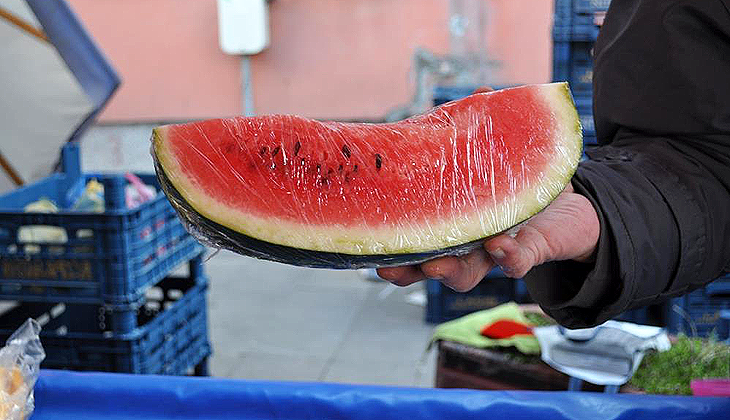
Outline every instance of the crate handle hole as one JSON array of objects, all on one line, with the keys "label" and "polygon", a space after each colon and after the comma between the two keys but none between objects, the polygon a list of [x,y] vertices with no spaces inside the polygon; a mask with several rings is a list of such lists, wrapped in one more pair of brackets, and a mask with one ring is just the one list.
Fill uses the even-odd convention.
[{"label": "crate handle hole", "polygon": [[93,239],[94,237],[94,231],[91,229],[80,229],[76,231],[76,238],[79,239]]},{"label": "crate handle hole", "polygon": [[23,226],[18,229],[17,238],[18,243],[47,244],[63,244],[68,242],[68,236],[65,229],[57,226],[47,225],[26,225],[28,226]]},{"label": "crate handle hole", "polygon": [[160,302],[156,301],[150,301],[145,304],[145,308],[146,310],[155,312],[160,310]]},{"label": "crate handle hole", "polygon": [[36,318],[36,320],[41,326],[45,326],[50,320],[50,317],[48,313],[45,313]]},{"label": "crate handle hole", "polygon": [[60,303],[56,305],[49,311],[51,316],[51,317],[55,319],[66,311],[66,306],[64,303]]},{"label": "crate handle hole", "polygon": [[149,300],[160,301],[164,299],[165,294],[162,288],[156,286],[148,289],[145,294],[146,299]]},{"label": "crate handle hole", "polygon": [[52,255],[62,255],[66,252],[65,247],[61,246],[49,246],[48,249],[48,253]]}]

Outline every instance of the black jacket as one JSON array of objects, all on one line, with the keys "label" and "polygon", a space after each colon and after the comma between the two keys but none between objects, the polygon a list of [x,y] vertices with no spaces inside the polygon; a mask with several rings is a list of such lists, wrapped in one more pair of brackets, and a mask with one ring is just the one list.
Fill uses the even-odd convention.
[{"label": "black jacket", "polygon": [[584,264],[568,261],[547,263],[533,269],[525,278],[531,295],[546,311],[562,324],[574,328],[596,325],[629,309],[659,302],[695,289],[730,271],[730,0],[613,0],[594,48],[594,116],[600,147],[586,151],[591,159],[581,163],[572,183],[576,190],[591,201],[598,212],[601,228],[595,264]]}]

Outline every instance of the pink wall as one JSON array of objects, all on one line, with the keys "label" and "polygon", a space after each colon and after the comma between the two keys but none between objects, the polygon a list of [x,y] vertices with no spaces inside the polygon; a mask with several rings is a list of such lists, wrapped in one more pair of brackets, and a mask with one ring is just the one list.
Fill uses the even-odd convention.
[{"label": "pink wall", "polygon": [[234,114],[239,112],[240,97],[239,60],[225,55],[218,49],[215,0],[68,0],[123,79],[123,84],[100,118],[104,121],[172,120]]},{"label": "pink wall", "polygon": [[500,83],[518,84],[523,83],[543,83],[551,80],[552,66],[552,17],[554,0],[488,0],[490,4],[489,13],[489,27],[488,48],[492,53],[494,57],[502,62],[502,68],[498,74]]},{"label": "pink wall", "polygon": [[[379,119],[391,108],[407,102],[411,96],[412,83],[409,73],[413,51],[419,45],[441,54],[448,51],[448,0],[274,0],[271,4],[271,48],[251,59],[256,113],[295,113],[317,118]],[[215,0],[68,0],[123,78],[123,85],[99,119],[105,122],[128,122],[194,119],[239,114],[241,110],[240,58],[223,55],[218,46]],[[543,82],[549,80],[551,0],[485,0],[490,2],[490,49],[493,58],[504,61],[497,83]]]},{"label": "pink wall", "polygon": [[260,113],[303,113],[310,116],[327,118],[382,117],[388,109],[408,101],[411,87],[409,72],[412,54],[419,45],[443,54],[448,48],[448,35],[447,30],[448,2],[440,0],[274,0],[271,10],[272,45],[270,49],[255,57],[253,64],[256,105],[256,111]]}]

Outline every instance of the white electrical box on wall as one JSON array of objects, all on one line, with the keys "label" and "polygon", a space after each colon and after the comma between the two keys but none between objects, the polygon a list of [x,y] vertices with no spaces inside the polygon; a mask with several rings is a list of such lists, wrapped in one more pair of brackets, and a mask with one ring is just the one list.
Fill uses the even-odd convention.
[{"label": "white electrical box on wall", "polygon": [[268,5],[266,0],[217,0],[219,36],[220,47],[224,53],[234,55],[249,55],[256,54],[268,47],[270,38],[269,33]]}]

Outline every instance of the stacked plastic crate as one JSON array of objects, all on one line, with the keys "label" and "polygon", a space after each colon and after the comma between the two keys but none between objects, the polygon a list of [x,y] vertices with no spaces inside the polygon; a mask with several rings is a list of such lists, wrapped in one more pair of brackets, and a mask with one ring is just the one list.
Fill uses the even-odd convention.
[{"label": "stacked plastic crate", "polygon": [[584,131],[584,142],[586,146],[596,145],[596,135],[592,109],[592,88],[593,64],[592,57],[593,45],[596,39],[605,14],[611,0],[555,0],[555,8],[553,30],[553,81],[568,81],[571,87]]},{"label": "stacked plastic crate", "polygon": [[727,312],[730,308],[730,275],[726,275],[717,279],[704,287],[672,300],[668,313],[668,320],[667,327],[671,332],[682,333],[691,336],[708,337],[712,335],[721,340],[726,340],[730,338],[727,321]]},{"label": "stacked plastic crate", "polygon": [[[130,208],[126,202],[127,181],[123,175],[81,174],[78,147],[70,144],[63,149],[64,173],[55,174],[39,182],[0,196],[0,297],[5,309],[0,316],[0,341],[4,342],[18,325],[30,316],[44,325],[41,337],[47,356],[42,366],[47,368],[157,374],[207,374],[207,359],[211,352],[207,332],[206,280],[202,266],[203,247],[187,233],[152,175],[138,175],[143,183],[155,187],[157,194],[148,200]],[[104,212],[81,212],[67,210],[93,178],[104,185]],[[50,212],[27,211],[27,206],[45,199],[51,201],[61,210]],[[172,276],[175,270],[187,261],[188,275]]]},{"label": "stacked plastic crate", "polygon": [[531,302],[523,280],[516,280],[508,277],[498,268],[493,270],[476,286],[468,292],[457,292],[443,285],[440,281],[431,279],[426,281],[427,302],[425,318],[428,323],[441,323],[478,311],[491,308],[511,301],[522,303]]}]

